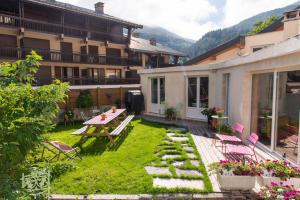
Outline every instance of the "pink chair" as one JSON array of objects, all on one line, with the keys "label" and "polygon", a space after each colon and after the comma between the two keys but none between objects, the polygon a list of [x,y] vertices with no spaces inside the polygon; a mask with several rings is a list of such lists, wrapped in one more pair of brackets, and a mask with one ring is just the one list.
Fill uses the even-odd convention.
[{"label": "pink chair", "polygon": [[239,134],[239,137],[229,135],[220,134],[216,134],[216,136],[221,142],[222,151],[223,153],[224,145],[227,142],[235,143],[239,143],[243,141],[239,138],[240,136],[241,137],[244,130],[244,126],[238,123],[236,123],[232,126],[232,130],[237,133]]},{"label": "pink chair", "polygon": [[[258,161],[256,156],[255,149],[256,146],[258,142],[259,137],[258,136],[256,133],[251,133],[247,140],[248,144],[249,145],[240,144],[236,145],[237,144],[226,144],[225,147],[225,154],[234,155],[242,155],[244,159],[245,154],[246,155],[250,155],[253,160],[253,156],[254,156],[256,161]],[[251,146],[249,146],[250,143]]]}]

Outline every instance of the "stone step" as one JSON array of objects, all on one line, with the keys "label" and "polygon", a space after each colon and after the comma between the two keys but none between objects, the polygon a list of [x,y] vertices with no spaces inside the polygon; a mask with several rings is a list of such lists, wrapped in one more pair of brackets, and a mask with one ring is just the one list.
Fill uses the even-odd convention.
[{"label": "stone step", "polygon": [[195,180],[171,178],[170,179],[164,178],[154,178],[153,181],[153,186],[159,188],[170,188],[168,189],[177,188],[183,188],[194,189],[203,190],[204,188],[204,184],[202,180]]}]

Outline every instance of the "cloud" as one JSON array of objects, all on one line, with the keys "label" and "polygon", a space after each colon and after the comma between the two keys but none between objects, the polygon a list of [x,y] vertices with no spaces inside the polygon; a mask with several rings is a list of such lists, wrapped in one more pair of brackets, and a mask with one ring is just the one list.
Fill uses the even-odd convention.
[{"label": "cloud", "polygon": [[298,1],[299,0],[226,0],[226,3],[223,11],[225,15],[222,24],[223,27],[226,27],[234,25],[243,20],[260,13],[263,12],[275,9],[281,7],[283,7]]},{"label": "cloud", "polygon": [[[209,20],[210,17],[217,14],[217,8],[210,4],[209,0],[102,0],[105,4],[105,13],[127,20],[149,26],[160,26],[183,37],[189,38],[197,40],[204,34],[209,31],[218,27],[214,22]],[[92,9],[94,8],[94,4],[100,0],[59,0],[64,2]]]}]

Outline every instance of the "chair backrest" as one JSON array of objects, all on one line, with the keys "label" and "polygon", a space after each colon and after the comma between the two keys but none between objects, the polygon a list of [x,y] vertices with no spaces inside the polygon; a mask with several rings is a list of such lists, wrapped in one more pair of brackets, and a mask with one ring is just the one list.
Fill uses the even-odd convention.
[{"label": "chair backrest", "polygon": [[259,137],[256,133],[252,132],[248,138],[247,141],[248,139],[248,143],[249,142],[255,147],[259,139]]},{"label": "chair backrest", "polygon": [[244,126],[242,124],[236,123],[232,126],[232,130],[235,132],[238,132],[241,136],[244,130]]}]

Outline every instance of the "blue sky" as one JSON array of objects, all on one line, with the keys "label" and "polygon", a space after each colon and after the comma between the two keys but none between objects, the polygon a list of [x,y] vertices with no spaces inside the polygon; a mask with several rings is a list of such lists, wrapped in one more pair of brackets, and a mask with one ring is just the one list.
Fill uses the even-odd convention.
[{"label": "blue sky", "polygon": [[[217,29],[231,26],[243,20],[259,13],[288,5],[298,1],[299,0],[102,0],[105,4],[105,13],[127,20],[149,26],[160,26],[183,37],[196,40],[200,39],[202,35],[209,31]],[[94,9],[94,4],[100,0],[57,0],[64,2],[87,8]]]}]

